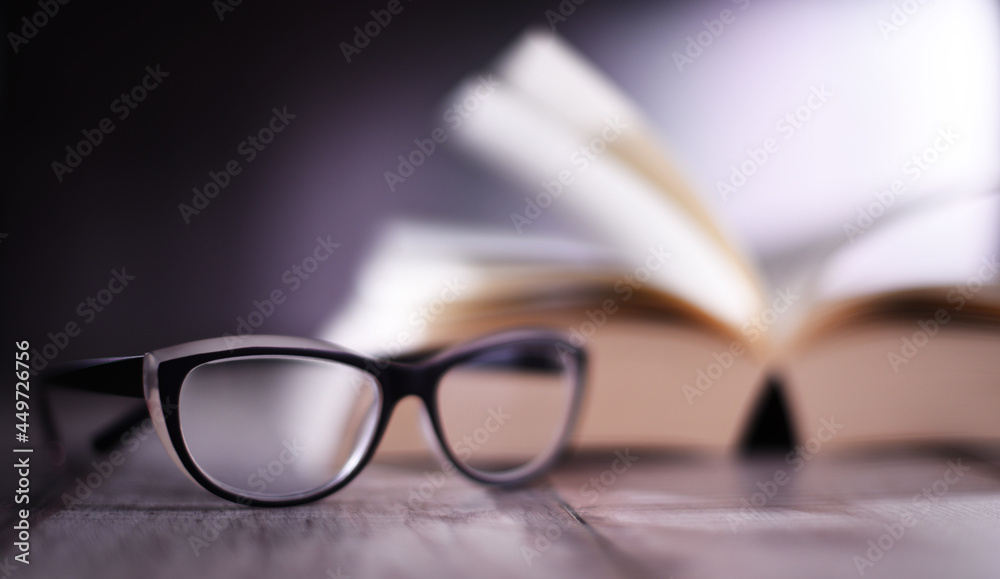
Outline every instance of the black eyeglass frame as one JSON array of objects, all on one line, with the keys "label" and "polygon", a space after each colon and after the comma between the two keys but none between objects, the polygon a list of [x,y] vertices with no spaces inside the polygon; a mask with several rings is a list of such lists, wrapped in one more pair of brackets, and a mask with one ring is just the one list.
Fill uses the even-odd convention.
[{"label": "black eyeglass frame", "polygon": [[[346,486],[369,463],[379,445],[393,411],[401,400],[411,395],[420,398],[438,443],[437,450],[461,472],[472,480],[496,486],[512,486],[528,482],[552,466],[567,443],[579,413],[584,393],[587,358],[583,348],[576,346],[563,334],[546,330],[516,330],[493,335],[413,360],[371,358],[321,340],[285,336],[255,335],[238,338],[240,344],[232,348],[233,338],[216,338],[196,341],[156,350],[141,356],[87,360],[63,364],[42,375],[47,382],[76,389],[145,399],[150,416],[163,418],[153,421],[158,435],[174,462],[193,480],[217,496],[243,505],[267,507],[293,506],[321,499]],[[360,457],[344,468],[341,475],[318,489],[272,499],[249,496],[232,491],[214,480],[197,465],[184,441],[179,412],[163,411],[180,399],[181,388],[188,374],[203,364],[224,360],[262,356],[274,356],[326,360],[348,365],[372,376],[378,388],[380,401],[375,429]],[[449,369],[497,348],[532,344],[551,346],[569,356],[573,363],[570,379],[571,400],[564,424],[545,452],[520,467],[497,473],[484,472],[471,468],[456,458],[446,442],[438,410],[437,393],[440,380]]]}]

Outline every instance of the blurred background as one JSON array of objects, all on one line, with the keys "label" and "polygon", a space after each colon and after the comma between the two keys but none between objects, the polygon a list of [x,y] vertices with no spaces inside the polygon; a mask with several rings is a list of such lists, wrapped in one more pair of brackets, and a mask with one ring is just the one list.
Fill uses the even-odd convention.
[{"label": "blurred background", "polygon": [[[952,125],[960,138],[911,190],[929,194],[991,190],[998,180],[1000,51],[996,5],[985,0],[949,2],[608,2],[410,3],[347,62],[343,49],[386,3],[170,3],[162,5],[104,2],[64,5],[27,39],[24,20],[42,9],[37,2],[5,2],[4,29],[23,36],[2,53],[3,187],[0,300],[5,338],[43,346],[70,321],[82,326],[57,359],[134,354],[183,341],[232,333],[259,300],[281,287],[283,273],[312,253],[318,235],[340,245],[257,331],[312,336],[348,294],[353,276],[382,222],[400,216],[510,228],[509,215],[523,209],[523,192],[477,167],[452,147],[442,146],[414,175],[390,190],[383,174],[442,122],[442,101],[462,79],[483,69],[528,26],[553,27],[634,97],[675,153],[679,167],[758,260],[792,252],[826,235],[843,236],[842,225],[901,173],[905,161],[931,143],[937,131]],[[775,122],[800,105],[821,85],[831,96],[760,173],[725,203],[715,188],[753,148],[775,133]],[[244,169],[187,224],[180,209],[234,158]],[[115,126],[76,168],[57,176],[53,166],[105,117]],[[296,116],[250,163],[239,146],[269,124],[275,107]],[[107,286],[115,269],[136,278],[99,313],[80,315],[78,306]],[[733,9],[736,18],[688,63],[674,53],[693,54],[688,45],[724,9]],[[167,74],[123,120],[120,98],[147,77],[147,66]],[[585,234],[580,226],[555,211],[545,212],[535,229]]]},{"label": "blurred background", "polygon": [[[205,1],[190,3],[69,2],[47,17],[41,2],[7,2],[0,8],[9,46],[2,52],[3,196],[0,212],[0,329],[6,343],[27,339],[37,349],[53,344],[56,362],[96,356],[132,355],[186,341],[233,333],[274,289],[288,289],[287,272],[301,280],[255,332],[315,336],[350,295],[353,279],[383,223],[401,217],[510,229],[510,213],[523,211],[525,190],[483,169],[446,141],[405,181],[389,187],[384,174],[446,121],[440,115],[446,98],[463,79],[475,76],[528,27],[554,28],[632,96],[673,151],[677,165],[752,257],[774,271],[836,238],[896,178],[911,185],[901,204],[920,198],[992,191],[998,182],[1000,143],[1000,23],[995,3],[984,0],[925,3],[897,0],[832,2],[769,0],[694,2],[605,1],[407,2],[363,47],[356,37],[388,3],[247,2]],[[726,198],[717,186],[766,139],[779,136],[783,147],[745,186]],[[534,229],[588,238],[588,227],[557,211],[546,211]],[[933,144],[941,130],[958,137],[915,179],[907,162]],[[294,271],[316,248],[320,237],[335,249],[308,276]],[[120,293],[104,291],[117,273],[132,278]],[[214,176],[222,187],[213,199],[197,198]],[[248,142],[268,126],[281,129],[265,144]],[[817,103],[797,122],[779,123],[808,102]],[[79,336],[60,337],[69,322],[79,325]],[[722,28],[715,22],[725,9],[734,15]],[[240,173],[220,177],[235,159]],[[114,129],[95,137],[106,117]]]}]

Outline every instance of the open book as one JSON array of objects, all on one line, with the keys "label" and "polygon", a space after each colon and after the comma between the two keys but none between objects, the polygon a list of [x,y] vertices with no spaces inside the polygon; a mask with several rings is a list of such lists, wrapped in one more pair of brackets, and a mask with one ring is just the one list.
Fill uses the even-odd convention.
[{"label": "open book", "polygon": [[[640,112],[602,75],[553,34],[530,32],[502,57],[492,73],[497,88],[486,98],[477,97],[475,81],[459,88],[452,101],[475,100],[476,108],[455,132],[455,142],[528,187],[522,210],[514,213],[506,231],[465,230],[451,226],[405,223],[388,228],[362,272],[353,298],[321,337],[373,354],[397,356],[512,327],[534,326],[560,329],[588,348],[591,360],[589,395],[574,440],[580,446],[654,445],[726,451],[737,444],[769,377],[781,380],[798,441],[819,437],[825,448],[903,442],[1000,442],[1000,214],[998,195],[968,196],[883,217],[863,235],[849,235],[801,277],[807,282],[774,288],[684,182]],[[572,241],[535,235],[531,223],[549,209],[569,213],[593,230],[596,240]],[[415,417],[402,408],[383,444],[396,449],[419,448],[412,438]]]}]

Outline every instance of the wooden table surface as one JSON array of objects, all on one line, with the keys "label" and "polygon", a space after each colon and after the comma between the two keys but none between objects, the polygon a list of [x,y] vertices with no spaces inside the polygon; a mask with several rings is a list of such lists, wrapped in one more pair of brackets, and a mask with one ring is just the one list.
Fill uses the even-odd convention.
[{"label": "wooden table surface", "polygon": [[[815,458],[798,471],[779,456],[746,459],[679,456],[638,449],[597,451],[573,457],[529,489],[501,490],[483,487],[454,474],[444,475],[433,462],[379,460],[339,493],[312,505],[279,509],[248,509],[216,498],[185,478],[154,439],[134,452],[89,495],[65,508],[61,499],[33,524],[31,565],[15,565],[10,548],[0,577],[41,578],[314,577],[641,577],[1000,577],[1000,470],[993,461],[976,459],[960,451]],[[72,482],[65,493],[78,495]]]}]

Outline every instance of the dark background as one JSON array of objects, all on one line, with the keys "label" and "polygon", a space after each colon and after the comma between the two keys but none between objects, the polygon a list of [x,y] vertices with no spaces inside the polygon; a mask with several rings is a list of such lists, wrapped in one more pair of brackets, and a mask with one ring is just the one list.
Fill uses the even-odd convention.
[{"label": "dark background", "polygon": [[[15,54],[8,44],[3,53],[3,198],[0,223],[3,281],[0,285],[4,343],[27,339],[38,349],[51,341],[47,335],[75,320],[82,328],[55,360],[134,354],[177,343],[236,332],[237,320],[282,283],[281,273],[310,254],[319,235],[341,246],[260,328],[257,332],[312,336],[346,296],[356,269],[380,223],[399,215],[506,225],[517,197],[491,194],[495,184],[450,150],[439,151],[392,193],[382,175],[441,123],[441,101],[463,77],[483,68],[528,25],[547,25],[543,12],[556,4],[540,2],[470,3],[459,2],[403,3],[403,10],[348,64],[339,46],[387,3],[244,2],[219,18],[211,1],[182,3],[69,2]],[[177,205],[192,202],[192,190],[237,157],[244,170],[187,226]],[[60,184],[51,166],[104,117],[111,117],[116,127]],[[267,125],[273,106],[298,116],[251,164],[237,153],[237,144]],[[121,121],[110,104],[142,80],[146,66],[159,66],[170,75]],[[107,286],[113,268],[137,278],[89,323],[76,312],[79,304]],[[22,18],[40,10],[36,2],[4,3],[4,30],[20,31]],[[575,15],[581,27],[614,7],[591,0]],[[572,40],[574,18],[560,30]]]}]

